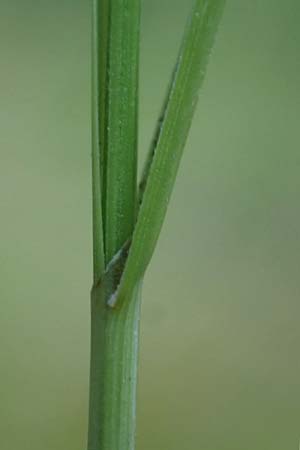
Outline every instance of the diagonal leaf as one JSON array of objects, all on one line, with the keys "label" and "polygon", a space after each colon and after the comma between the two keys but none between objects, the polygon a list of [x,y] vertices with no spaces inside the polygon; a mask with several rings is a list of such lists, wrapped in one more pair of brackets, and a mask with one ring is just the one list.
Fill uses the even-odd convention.
[{"label": "diagonal leaf", "polygon": [[154,143],[155,147],[152,151],[153,159],[150,158],[146,166],[145,189],[127,260],[118,290],[111,297],[108,302],[112,307],[122,303],[143,275],[149,263],[155,248],[164,219],[172,190],[198,98],[198,93],[204,78],[209,57],[213,44],[218,25],[224,8],[225,0],[196,0],[192,13],[188,21],[177,63],[165,108]]},{"label": "diagonal leaf", "polygon": [[171,79],[171,81],[168,87],[167,91],[162,107],[161,112],[157,121],[156,127],[154,133],[146,158],[143,169],[141,177],[139,184],[139,190],[138,194],[139,198],[139,205],[141,205],[146,187],[148,177],[151,167],[156,150],[159,139],[164,121],[166,112],[173,83],[174,78],[177,70],[177,63],[176,63]]}]

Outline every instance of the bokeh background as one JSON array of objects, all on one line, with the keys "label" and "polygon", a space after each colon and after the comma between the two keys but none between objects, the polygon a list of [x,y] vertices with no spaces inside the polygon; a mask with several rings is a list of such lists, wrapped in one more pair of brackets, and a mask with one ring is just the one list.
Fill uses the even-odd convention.
[{"label": "bokeh background", "polygon": [[[227,6],[168,214],[160,241],[145,281],[142,324],[138,416],[138,450],[298,450],[300,435],[300,301],[300,212],[299,95],[300,51],[300,6],[297,0],[254,0],[250,2],[230,0]],[[89,343],[89,292],[91,280],[90,63],[90,2],[82,0],[0,0],[1,101],[0,106],[0,202],[1,206],[0,279],[0,450],[84,450],[86,441]],[[143,0],[141,56],[140,153],[142,161],[150,139],[192,0]]]}]

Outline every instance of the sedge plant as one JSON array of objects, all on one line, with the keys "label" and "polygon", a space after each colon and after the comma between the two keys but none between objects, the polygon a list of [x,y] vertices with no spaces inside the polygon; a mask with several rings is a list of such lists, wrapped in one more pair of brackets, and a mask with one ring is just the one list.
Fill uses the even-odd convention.
[{"label": "sedge plant", "polygon": [[198,94],[204,78],[208,61],[224,6],[225,0],[196,0],[187,23],[181,46],[145,164],[141,180],[137,182],[138,92],[139,60],[140,0],[93,0],[92,19],[92,175],[93,197],[93,261],[94,275],[91,296],[91,351],[88,450],[135,450],[137,364],[138,360],[141,289],[144,275],[153,253],[160,233],[197,102]]}]

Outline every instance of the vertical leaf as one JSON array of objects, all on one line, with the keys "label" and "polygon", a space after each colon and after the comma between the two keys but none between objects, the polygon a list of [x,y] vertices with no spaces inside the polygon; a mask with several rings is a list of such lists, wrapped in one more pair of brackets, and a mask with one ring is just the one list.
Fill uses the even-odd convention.
[{"label": "vertical leaf", "polygon": [[107,134],[105,158],[103,196],[104,194],[105,240],[106,265],[131,235],[136,218],[137,189],[136,184],[137,162],[137,143],[138,71],[139,34],[140,12],[140,0],[110,0],[109,5],[108,30],[108,57],[106,87],[107,92],[106,97],[107,119],[106,127]]}]

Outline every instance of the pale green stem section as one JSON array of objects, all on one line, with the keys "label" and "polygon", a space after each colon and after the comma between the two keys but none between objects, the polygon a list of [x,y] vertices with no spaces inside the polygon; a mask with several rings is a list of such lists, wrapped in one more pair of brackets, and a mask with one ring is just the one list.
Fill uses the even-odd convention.
[{"label": "pale green stem section", "polygon": [[108,293],[99,287],[93,291],[91,301],[92,305],[91,312],[92,329],[91,334],[91,361],[90,384],[90,404],[88,450],[135,450],[136,407],[137,364],[138,356],[139,326],[140,310],[140,288],[136,288],[124,307],[119,310],[113,310],[106,305],[106,298]]}]

